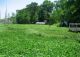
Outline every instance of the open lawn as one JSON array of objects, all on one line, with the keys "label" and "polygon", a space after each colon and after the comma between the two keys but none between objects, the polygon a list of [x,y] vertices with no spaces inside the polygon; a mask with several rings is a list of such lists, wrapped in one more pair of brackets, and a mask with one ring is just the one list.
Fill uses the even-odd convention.
[{"label": "open lawn", "polygon": [[0,57],[80,57],[80,33],[71,32],[70,33],[68,28],[61,27],[57,27],[57,25],[47,26],[49,25],[19,25],[15,24],[13,25],[9,24],[11,25],[0,25]]}]

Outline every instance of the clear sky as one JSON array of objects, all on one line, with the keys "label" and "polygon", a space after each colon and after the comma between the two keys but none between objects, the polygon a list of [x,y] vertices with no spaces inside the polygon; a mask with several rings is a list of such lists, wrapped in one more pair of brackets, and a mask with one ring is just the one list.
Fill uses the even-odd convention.
[{"label": "clear sky", "polygon": [[[32,2],[37,2],[39,5],[43,3],[44,0],[7,0],[7,9],[9,14],[11,15],[12,12],[16,13],[16,9],[17,10],[27,7],[25,6],[29,4]],[[1,18],[4,18],[5,16],[6,4],[6,0],[0,0],[0,10]],[[49,0],[53,2],[55,0]]]}]

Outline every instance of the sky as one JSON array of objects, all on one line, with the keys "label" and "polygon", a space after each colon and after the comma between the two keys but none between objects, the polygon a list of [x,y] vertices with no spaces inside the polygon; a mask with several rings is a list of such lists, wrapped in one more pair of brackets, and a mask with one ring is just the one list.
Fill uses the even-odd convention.
[{"label": "sky", "polygon": [[[44,0],[4,0],[0,0],[0,14],[1,18],[4,18],[5,17],[6,5],[7,4],[7,13],[11,16],[12,13],[16,13],[16,10],[19,10],[26,7],[26,5],[30,4],[32,2],[37,2],[39,5],[43,3]],[[49,0],[53,2],[55,1],[53,0]],[[5,2],[7,1],[7,3]]]}]

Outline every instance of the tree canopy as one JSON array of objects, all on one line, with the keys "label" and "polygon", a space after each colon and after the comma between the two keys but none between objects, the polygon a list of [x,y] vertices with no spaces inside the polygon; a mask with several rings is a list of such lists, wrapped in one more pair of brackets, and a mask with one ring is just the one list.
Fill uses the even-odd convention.
[{"label": "tree canopy", "polygon": [[46,0],[42,3],[44,4],[38,5],[38,3],[34,2],[33,2],[30,4],[26,6],[27,7],[21,10],[18,10],[17,13],[16,17],[17,23],[35,23],[37,21],[42,21],[46,20],[49,21],[51,13],[52,13],[53,7],[53,3],[50,1]]},{"label": "tree canopy", "polygon": [[50,0],[46,0],[40,5],[37,4],[39,3],[33,2],[25,7],[24,9],[18,10],[17,9],[16,18],[16,22],[20,24],[33,24],[38,21],[40,22],[44,22],[42,21],[47,20],[47,23],[53,23],[51,24],[56,23],[60,23],[66,21],[69,25],[69,23],[73,23],[80,22],[80,2],[79,4],[80,0],[59,0],[54,2],[48,1]]}]

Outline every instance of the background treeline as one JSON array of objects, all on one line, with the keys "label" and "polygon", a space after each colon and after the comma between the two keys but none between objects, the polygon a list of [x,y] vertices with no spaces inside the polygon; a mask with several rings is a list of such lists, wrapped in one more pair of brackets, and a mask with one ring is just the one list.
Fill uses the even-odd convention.
[{"label": "background treeline", "polygon": [[44,4],[38,5],[38,3],[34,2],[33,2],[30,4],[26,6],[27,7],[21,10],[17,10],[17,11],[16,17],[17,23],[23,24],[28,23],[29,24],[33,24],[38,21],[41,22],[43,22],[45,20],[49,21],[50,18],[51,20],[50,16],[52,12],[54,4],[50,1],[46,0],[42,3]]},{"label": "background treeline", "polygon": [[12,21],[15,21],[12,23],[25,24],[33,24],[37,22],[37,21],[42,22],[46,20],[47,20],[47,24],[59,23],[64,26],[70,24],[68,23],[72,23],[75,22],[73,23],[80,22],[80,2],[79,4],[80,0],[59,0],[54,2],[54,3],[48,0],[44,0],[44,2],[40,5],[37,4],[39,3],[33,2],[25,7],[24,9],[18,10],[17,9],[16,16],[12,15],[12,19],[16,19]]}]

